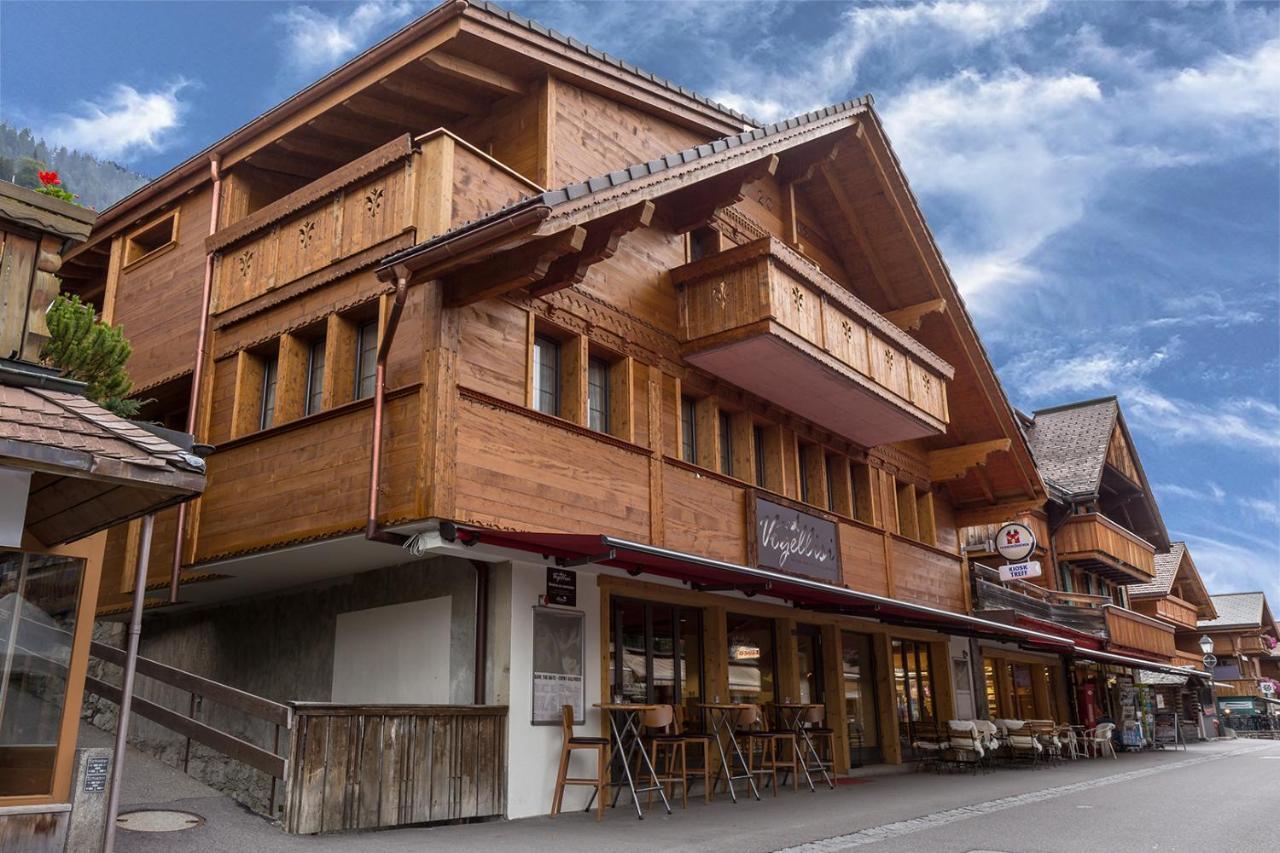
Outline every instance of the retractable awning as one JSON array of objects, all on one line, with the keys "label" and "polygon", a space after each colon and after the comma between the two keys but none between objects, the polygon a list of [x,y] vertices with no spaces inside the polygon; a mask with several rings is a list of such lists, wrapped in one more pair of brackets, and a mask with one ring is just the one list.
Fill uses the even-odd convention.
[{"label": "retractable awning", "polygon": [[1077,647],[1074,653],[1074,657],[1138,669],[1209,680],[1210,674],[1200,670],[1120,655],[1094,649]]},{"label": "retractable awning", "polygon": [[537,554],[567,567],[590,564],[620,568],[633,575],[649,574],[688,582],[691,588],[700,591],[737,591],[779,598],[803,609],[871,618],[889,624],[933,630],[956,635],[1018,643],[1026,649],[1064,653],[1075,651],[1075,644],[1069,639],[909,602],[858,591],[802,577],[720,561],[603,535],[502,531],[443,522],[439,533],[444,540],[469,545],[485,545]]}]

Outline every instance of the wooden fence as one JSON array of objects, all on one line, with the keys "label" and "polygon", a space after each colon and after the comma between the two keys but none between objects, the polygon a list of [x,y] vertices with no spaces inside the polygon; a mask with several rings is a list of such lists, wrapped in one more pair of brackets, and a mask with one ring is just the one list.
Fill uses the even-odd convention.
[{"label": "wooden fence", "polygon": [[477,706],[344,705],[328,703],[293,703],[294,722],[285,810],[285,829],[294,834],[397,826],[438,821],[503,815],[505,810],[506,706]]}]

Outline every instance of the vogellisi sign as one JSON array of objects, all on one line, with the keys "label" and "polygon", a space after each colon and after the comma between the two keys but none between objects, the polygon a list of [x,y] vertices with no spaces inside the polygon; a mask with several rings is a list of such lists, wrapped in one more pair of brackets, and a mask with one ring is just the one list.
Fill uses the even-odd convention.
[{"label": "vogellisi sign", "polygon": [[996,533],[995,546],[1000,555],[1011,562],[999,568],[1001,581],[1019,580],[1041,576],[1041,568],[1038,561],[1025,561],[1035,549],[1037,542],[1034,532],[1026,525],[1013,522],[1003,525]]}]

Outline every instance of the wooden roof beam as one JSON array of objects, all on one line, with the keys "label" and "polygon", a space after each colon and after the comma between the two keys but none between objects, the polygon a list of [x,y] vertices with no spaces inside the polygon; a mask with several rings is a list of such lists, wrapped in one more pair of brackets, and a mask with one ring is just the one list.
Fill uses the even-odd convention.
[{"label": "wooden roof beam", "polygon": [[432,129],[440,123],[434,116],[439,114],[434,110],[427,111],[427,117],[423,117],[423,111],[415,104],[411,104],[402,99],[385,100],[367,92],[354,95],[343,102],[343,106],[359,116],[389,123],[409,130],[416,133]]},{"label": "wooden roof beam", "polygon": [[326,136],[361,143],[374,142],[380,144],[406,131],[407,125],[399,121],[388,121],[368,116],[358,116],[344,109],[342,114],[332,111],[308,122],[307,126],[317,132]]},{"label": "wooden roof beam", "polygon": [[893,298],[893,293],[888,276],[884,270],[852,202],[830,167],[824,165],[821,170],[827,186],[851,231],[859,248],[872,270],[874,283],[886,306],[896,306],[897,300]]},{"label": "wooden roof beam", "polygon": [[740,199],[743,187],[753,181],[775,174],[779,164],[778,155],[770,155],[745,166],[676,190],[659,200],[667,226],[674,232],[680,234],[686,233],[704,225],[712,219],[717,211],[735,203]]},{"label": "wooden roof beam", "polygon": [[441,109],[467,116],[487,114],[491,106],[490,102],[463,94],[455,90],[449,91],[420,79],[406,77],[403,73],[384,78],[375,85],[397,99],[407,99],[428,109]]},{"label": "wooden roof beam", "polygon": [[913,331],[919,329],[925,317],[931,314],[944,314],[947,310],[947,304],[945,299],[937,298],[902,308],[884,312],[886,318],[905,331]]},{"label": "wooden roof beam", "polygon": [[586,226],[587,235],[581,250],[575,254],[566,255],[554,261],[543,279],[530,286],[530,296],[539,297],[576,285],[582,281],[592,265],[613,256],[623,236],[638,228],[648,227],[656,208],[652,201],[646,201],[638,205],[592,223]]},{"label": "wooden roof beam", "polygon": [[285,151],[337,164],[344,164],[368,152],[366,147],[326,137],[322,138],[316,135],[301,137],[295,133],[282,138],[276,142],[277,146]]},{"label": "wooden roof beam", "polygon": [[521,95],[526,94],[527,88],[523,82],[512,76],[452,54],[437,50],[421,58],[421,62],[437,72],[474,85],[500,96]]},{"label": "wooden roof beam", "polygon": [[498,254],[472,265],[464,267],[444,278],[447,304],[455,307],[463,306],[541,281],[547,277],[553,263],[562,257],[583,250],[587,236],[587,229],[581,226],[572,226],[564,231],[524,245],[506,253]]},{"label": "wooden roof beam", "polygon": [[295,157],[286,152],[273,147],[259,150],[244,162],[265,170],[313,180],[335,170],[340,164],[334,161]]},{"label": "wooden roof beam", "polygon": [[931,482],[938,483],[963,478],[970,469],[985,466],[990,455],[997,452],[1008,452],[1011,447],[1011,438],[1003,438],[932,451],[928,455]]},{"label": "wooden roof beam", "polygon": [[832,133],[783,153],[776,177],[781,184],[800,183],[810,180],[818,168],[835,160],[844,137],[844,133]]}]

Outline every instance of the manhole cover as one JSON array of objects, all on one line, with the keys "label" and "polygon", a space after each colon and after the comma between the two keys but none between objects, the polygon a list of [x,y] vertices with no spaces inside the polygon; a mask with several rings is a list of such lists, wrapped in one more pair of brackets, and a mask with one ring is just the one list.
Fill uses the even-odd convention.
[{"label": "manhole cover", "polygon": [[204,818],[192,813],[173,810],[140,810],[119,815],[117,819],[117,826],[122,829],[143,832],[171,832],[194,828],[204,823]]}]

